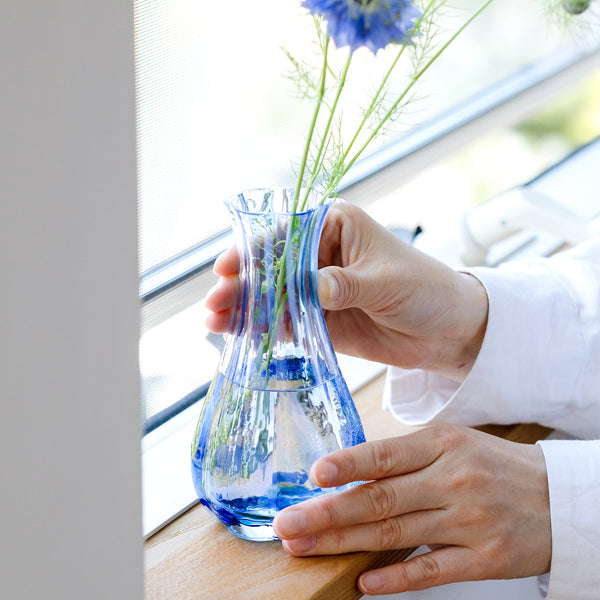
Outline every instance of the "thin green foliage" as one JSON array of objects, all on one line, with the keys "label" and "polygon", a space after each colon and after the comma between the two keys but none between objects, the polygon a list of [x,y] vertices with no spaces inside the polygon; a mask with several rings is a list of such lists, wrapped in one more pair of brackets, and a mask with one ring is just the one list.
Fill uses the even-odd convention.
[{"label": "thin green foliage", "polygon": [[[316,68],[286,53],[295,71],[293,79],[300,87],[298,96],[311,98],[315,105],[298,168],[293,200],[293,211],[306,209],[312,194],[316,191],[320,202],[335,194],[343,178],[374,141],[396,129],[407,107],[417,99],[416,84],[455,39],[494,0],[486,0],[466,16],[464,22],[454,31],[442,37],[438,23],[440,18],[448,9],[449,0],[427,0],[411,34],[412,44],[398,46],[378,85],[374,89],[367,104],[360,108],[358,124],[350,136],[343,128],[343,110],[346,105],[343,100],[355,54],[348,52],[342,66],[334,66],[334,58],[338,58],[319,18],[314,18],[317,44],[320,49],[321,67]],[[403,74],[404,85],[398,90],[397,78]],[[379,60],[384,57],[377,56],[370,59]]]}]

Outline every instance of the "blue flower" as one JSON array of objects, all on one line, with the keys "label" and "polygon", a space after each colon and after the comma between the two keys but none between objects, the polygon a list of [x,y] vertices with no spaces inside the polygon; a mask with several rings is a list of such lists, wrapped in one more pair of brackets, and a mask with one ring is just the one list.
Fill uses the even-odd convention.
[{"label": "blue flower", "polygon": [[409,0],[304,0],[302,4],[313,14],[323,17],[327,24],[327,31],[337,47],[348,46],[352,52],[363,45],[374,53],[392,43],[406,43],[410,42],[411,31],[417,18],[422,14]]}]

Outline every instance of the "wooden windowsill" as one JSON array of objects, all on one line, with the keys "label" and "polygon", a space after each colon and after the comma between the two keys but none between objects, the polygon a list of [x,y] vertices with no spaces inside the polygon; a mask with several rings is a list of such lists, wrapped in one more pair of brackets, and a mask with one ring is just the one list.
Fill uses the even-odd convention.
[{"label": "wooden windowsill", "polygon": [[[367,569],[400,561],[408,557],[414,549],[405,549],[381,552],[362,552],[330,557],[293,558],[286,554],[279,542],[259,543],[245,541],[234,536],[213,518],[203,506],[197,505],[150,538],[145,544],[145,596],[147,600],[218,600],[289,600],[355,600],[362,596],[355,583],[359,574]],[[415,429],[400,423],[381,408],[384,374],[355,393],[354,399],[364,424],[367,440],[374,440],[408,433]],[[551,431],[534,423],[510,426],[485,426],[480,429],[516,442],[532,443],[547,436]]]}]

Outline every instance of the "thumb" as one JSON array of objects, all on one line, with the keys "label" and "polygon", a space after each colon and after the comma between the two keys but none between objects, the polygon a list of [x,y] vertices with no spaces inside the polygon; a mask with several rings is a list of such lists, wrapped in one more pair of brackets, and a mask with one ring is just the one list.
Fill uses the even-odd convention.
[{"label": "thumb", "polygon": [[344,268],[331,266],[322,268],[318,272],[318,295],[323,309],[330,310],[337,310],[360,305],[361,287],[355,273],[348,267]]}]

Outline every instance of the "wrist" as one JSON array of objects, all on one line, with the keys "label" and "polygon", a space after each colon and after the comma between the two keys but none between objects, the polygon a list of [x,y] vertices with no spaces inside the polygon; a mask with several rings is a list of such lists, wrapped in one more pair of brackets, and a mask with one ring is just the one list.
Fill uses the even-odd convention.
[{"label": "wrist", "polygon": [[488,300],[487,293],[482,283],[475,276],[465,272],[458,272],[456,291],[453,310],[455,316],[442,341],[444,349],[440,354],[441,360],[439,366],[435,370],[442,375],[460,383],[466,378],[475,363],[483,342],[487,326],[488,314]]}]

